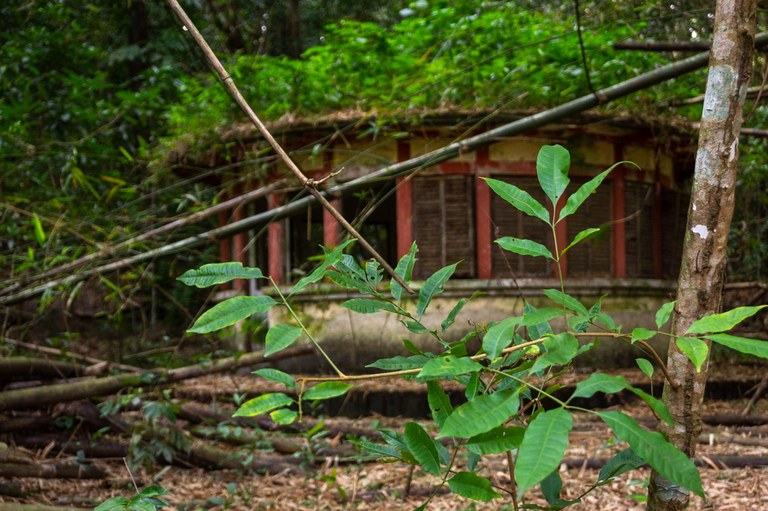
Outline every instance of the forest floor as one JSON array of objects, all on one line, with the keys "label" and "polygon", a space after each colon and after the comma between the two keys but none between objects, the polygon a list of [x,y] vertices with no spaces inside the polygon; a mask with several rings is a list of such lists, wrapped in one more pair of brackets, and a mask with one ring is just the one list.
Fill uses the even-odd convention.
[{"label": "forest floor", "polygon": [[[303,473],[251,474],[233,470],[207,470],[168,465],[130,473],[122,458],[100,459],[98,464],[107,471],[107,478],[94,480],[20,479],[25,496],[21,502],[92,509],[94,504],[114,496],[131,496],[134,478],[139,486],[157,483],[168,489],[167,499],[176,509],[245,510],[367,510],[376,511],[417,508],[432,496],[426,510],[512,510],[512,502],[509,496],[486,503],[459,498],[440,487],[440,479],[416,469],[410,477],[409,466],[401,463],[360,462],[344,455],[325,457],[320,464],[303,463]],[[696,455],[706,463],[701,472],[707,500],[694,496],[690,510],[768,510],[768,468],[729,468],[711,458],[724,455],[737,456],[768,457],[768,426],[746,427],[705,425]],[[559,472],[564,484],[562,498],[571,499],[578,497],[596,481],[598,470],[586,466],[588,461],[605,460],[626,446],[614,441],[607,427],[591,414],[577,414],[566,457],[570,466],[563,464]],[[570,508],[574,511],[626,511],[643,509],[649,470],[641,469],[622,474],[610,484],[595,489]],[[208,376],[186,382],[176,391],[187,397],[205,394],[210,396],[271,390],[267,388],[254,389],[257,380],[248,376]],[[376,415],[356,418],[328,417],[327,423],[343,430],[372,430],[378,427],[400,429],[409,419]],[[483,461],[478,471],[502,490],[509,487],[508,466],[500,455]],[[747,403],[747,398],[706,401],[703,415],[738,416]],[[614,404],[643,423],[654,422],[646,407],[635,402]],[[750,412],[751,416],[768,417],[768,398],[763,397]],[[527,492],[525,503],[546,504],[538,489]],[[325,444],[336,447],[348,445],[343,435],[337,434],[335,438],[325,437]],[[306,449],[292,455],[307,460],[320,458]],[[392,382],[380,382],[381,390],[403,391],[402,382],[395,389]],[[744,377],[744,371],[735,366],[729,378]],[[310,446],[306,436],[293,435],[293,439]],[[754,368],[752,378],[764,371],[764,366]],[[13,503],[14,499],[0,497],[0,502]]]}]

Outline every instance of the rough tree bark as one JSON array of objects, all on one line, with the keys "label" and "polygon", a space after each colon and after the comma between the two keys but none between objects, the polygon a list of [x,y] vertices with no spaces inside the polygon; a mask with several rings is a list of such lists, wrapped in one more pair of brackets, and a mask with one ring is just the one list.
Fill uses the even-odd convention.
[{"label": "rough tree bark", "polygon": [[[751,74],[756,21],[756,0],[717,0],[715,26],[695,169],[695,173],[682,260],[672,332],[675,336],[684,334],[693,322],[706,314],[719,311],[726,267],[727,241],[733,210],[738,154],[738,143],[744,100]],[[674,419],[672,427],[662,423],[660,429],[675,446],[691,457],[695,455],[696,441],[701,430],[701,407],[707,375],[706,363],[699,374],[685,355],[671,342],[668,358],[668,367],[676,386],[667,383],[664,388],[664,400]],[[653,472],[649,488],[648,509],[654,511],[680,511],[688,508],[689,492]]]}]

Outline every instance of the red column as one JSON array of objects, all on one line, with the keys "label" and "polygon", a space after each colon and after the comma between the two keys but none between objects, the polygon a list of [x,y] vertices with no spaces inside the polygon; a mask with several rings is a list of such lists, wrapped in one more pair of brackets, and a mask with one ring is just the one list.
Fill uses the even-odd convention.
[{"label": "red column", "polygon": [[[229,262],[231,257],[230,250],[230,238],[221,238],[219,241],[219,254],[220,262]],[[219,213],[219,226],[225,226],[228,222],[228,211],[223,211]],[[220,288],[224,290],[230,288],[230,283],[224,283],[220,284]]]},{"label": "red column", "polygon": [[[246,233],[244,232],[233,235],[232,244],[232,259],[242,263],[245,267],[248,262],[245,248],[246,246]],[[247,281],[243,279],[236,279],[233,283],[234,290],[245,292],[247,289]],[[244,211],[243,207],[237,207],[233,213],[232,221],[236,222],[244,219]]]},{"label": "red column", "polygon": [[[276,283],[281,283],[283,279],[283,263],[284,252],[283,248],[284,242],[284,223],[281,219],[277,221],[272,221],[268,226],[268,273]],[[282,203],[282,196],[277,193],[268,194],[267,201],[267,205],[268,209],[273,209],[279,207]]]},{"label": "red column", "polygon": [[397,178],[396,202],[397,240],[397,247],[398,259],[407,253],[413,242],[412,215],[413,202],[412,193],[412,181],[408,178]]},{"label": "red column", "polygon": [[[412,183],[410,178],[397,178],[396,183],[396,219],[397,251],[398,259],[408,253],[413,241],[412,217],[413,213]],[[397,144],[397,153],[398,161],[404,161],[410,158],[410,145],[408,141],[404,140],[399,140]]]},{"label": "red column", "polygon": [[[340,226],[338,222],[329,211],[323,208],[323,243],[326,248],[332,248],[338,244],[339,238]],[[329,201],[336,211],[341,211],[342,204],[340,199],[334,199]]]},{"label": "red column", "polygon": [[480,175],[477,175],[475,181],[475,203],[476,237],[477,279],[492,279],[492,243],[491,204],[490,206],[491,197],[490,188]]}]

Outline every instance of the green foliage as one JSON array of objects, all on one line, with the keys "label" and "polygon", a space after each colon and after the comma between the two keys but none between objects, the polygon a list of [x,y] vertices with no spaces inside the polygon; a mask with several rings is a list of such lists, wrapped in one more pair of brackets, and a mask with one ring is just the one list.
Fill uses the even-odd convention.
[{"label": "green foliage", "polygon": [[115,497],[111,498],[94,508],[94,511],[154,511],[170,504],[159,497],[167,494],[167,490],[158,485],[153,485],[145,488],[136,495],[131,498],[121,497]]},{"label": "green foliage", "polygon": [[[403,434],[382,429],[382,445],[363,440],[357,444],[367,453],[416,465],[461,496],[484,501],[500,496],[476,470],[485,455],[507,452],[513,460],[517,494],[523,499],[529,490],[539,484],[551,509],[562,509],[575,502],[560,499],[562,482],[557,471],[566,450],[574,413],[596,413],[630,449],[617,454],[604,468],[589,491],[634,468],[647,464],[671,481],[703,496],[700,477],[693,463],[660,434],[647,431],[621,411],[595,412],[575,406],[574,399],[587,399],[598,393],[631,392],[641,398],[657,417],[671,425],[674,419],[662,401],[629,384],[625,378],[597,372],[578,382],[572,395],[565,401],[555,393],[561,388],[553,379],[567,371],[576,357],[590,350],[595,343],[580,344],[579,338],[608,337],[649,349],[645,341],[665,333],[638,327],[624,335],[602,308],[600,301],[589,308],[565,291],[562,279],[560,289],[542,290],[554,306],[535,307],[525,301],[521,316],[512,316],[479,328],[482,351],[471,355],[472,334],[451,343],[444,337],[468,299],[459,301],[437,331],[424,324],[433,298],[441,293],[456,267],[454,263],[438,270],[422,283],[417,300],[405,299],[403,286],[391,281],[388,294],[379,269],[372,261],[360,263],[338,249],[327,251],[316,269],[290,289],[289,297],[324,278],[364,295],[344,301],[343,307],[361,314],[381,313],[395,315],[407,331],[433,339],[436,353],[420,349],[408,339],[402,341],[412,356],[398,356],[373,362],[369,367],[391,371],[427,384],[428,403],[436,429],[409,422]],[[538,173],[550,210],[513,186],[489,179],[488,183],[501,198],[545,223],[554,238],[556,224],[583,204],[615,165],[568,195],[568,152],[560,146],[543,146],[539,154]],[[768,356],[764,343],[723,333],[760,311],[763,307],[743,307],[699,319],[676,343],[699,369],[708,357],[708,339],[753,355]],[[285,423],[300,417],[294,409],[302,401],[327,399],[344,394],[352,387],[344,374],[306,389],[287,374],[273,370],[259,370],[258,375],[304,393],[295,400],[284,394],[267,394],[248,401],[238,410],[237,415],[271,414],[276,422]],[[279,300],[267,304],[285,306],[296,323],[272,325],[267,336],[267,351],[272,354],[288,346],[303,333],[312,338],[279,288],[274,288]],[[396,266],[396,272],[411,287],[416,251],[415,244]],[[590,230],[580,232],[566,247],[546,254],[559,267],[563,253],[588,238]],[[516,253],[535,252],[529,240],[496,240],[503,247]],[[464,387],[464,402],[452,403],[441,383],[454,381]],[[655,314],[658,329],[668,322],[675,304],[670,301]],[[453,461],[464,449],[467,454],[467,471],[457,471]],[[647,376],[653,375],[653,366],[643,358],[636,361]],[[205,276],[213,283],[219,278],[215,271]],[[565,206],[559,213],[553,206],[565,199]],[[235,314],[226,314],[219,324],[226,324]],[[206,321],[213,324],[218,312]]]}]

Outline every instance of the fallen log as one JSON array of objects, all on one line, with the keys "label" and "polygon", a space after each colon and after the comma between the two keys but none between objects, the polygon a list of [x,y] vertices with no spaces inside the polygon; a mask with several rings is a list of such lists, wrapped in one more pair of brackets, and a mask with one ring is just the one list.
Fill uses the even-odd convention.
[{"label": "fallen log", "polygon": [[24,497],[24,494],[19,483],[15,481],[9,480],[0,480],[0,496],[19,498]]},{"label": "fallen log", "polygon": [[14,441],[16,445],[30,449],[43,449],[51,446],[51,452],[63,452],[69,454],[76,454],[81,451],[86,458],[122,458],[128,455],[129,447],[127,443],[111,441],[73,440],[65,440],[55,435],[49,434],[47,435],[20,435],[14,436]]},{"label": "fallen log", "polygon": [[703,423],[711,425],[732,426],[756,426],[768,424],[768,417],[764,416],[746,416],[739,414],[726,414],[715,414],[703,415],[702,418]]},{"label": "fallen log", "polygon": [[74,376],[78,376],[84,374],[85,368],[78,364],[69,362],[51,360],[43,358],[19,357],[6,357],[0,358],[0,380],[5,381],[10,381],[63,378]]},{"label": "fallen log", "polygon": [[69,350],[65,350],[42,346],[35,344],[17,340],[6,337],[2,337],[2,342],[23,348],[29,350],[52,355],[87,362],[94,365],[107,365],[112,368],[126,372],[138,372],[143,369],[128,365],[110,362],[73,352]]},{"label": "fallen log", "polygon": [[262,351],[249,353],[236,357],[230,357],[171,370],[162,368],[150,370],[142,373],[123,374],[98,378],[90,378],[73,382],[0,392],[0,410],[37,408],[59,403],[113,394],[126,388],[168,384],[204,375],[233,370],[239,368],[306,354],[312,352],[312,348],[307,346],[289,350],[285,350],[273,355],[266,359]]},{"label": "fallen log", "polygon": [[38,504],[16,503],[8,502],[6,503],[0,503],[0,511],[91,511],[93,508],[65,507],[61,507]]},{"label": "fallen log", "polygon": [[72,463],[58,463],[21,464],[15,463],[0,463],[0,477],[22,477],[45,478],[96,479],[100,479],[106,476],[104,470],[94,465],[88,465]]}]

